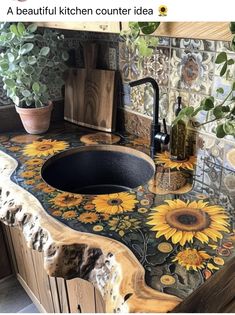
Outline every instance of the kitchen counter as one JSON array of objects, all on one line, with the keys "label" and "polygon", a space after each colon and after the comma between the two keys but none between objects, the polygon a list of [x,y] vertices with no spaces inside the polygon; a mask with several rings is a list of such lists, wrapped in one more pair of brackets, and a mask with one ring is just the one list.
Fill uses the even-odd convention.
[{"label": "kitchen counter", "polygon": [[180,164],[170,161],[167,151],[155,157],[157,171],[155,177],[145,185],[123,193],[96,196],[66,193],[47,185],[41,178],[41,165],[54,154],[73,147],[96,144],[116,144],[130,147],[148,153],[148,142],[132,135],[113,135],[96,132],[66,123],[53,129],[43,136],[33,136],[20,132],[0,133],[0,193],[1,201],[0,218],[5,224],[18,226],[22,229],[29,246],[44,253],[45,267],[49,275],[67,278],[79,277],[90,281],[99,289],[106,303],[106,310],[110,312],[165,312],[170,311],[223,268],[235,254],[234,188],[229,186],[229,177],[234,176],[234,169],[220,156],[211,155],[210,150],[197,148],[197,157],[191,156],[189,160]]}]

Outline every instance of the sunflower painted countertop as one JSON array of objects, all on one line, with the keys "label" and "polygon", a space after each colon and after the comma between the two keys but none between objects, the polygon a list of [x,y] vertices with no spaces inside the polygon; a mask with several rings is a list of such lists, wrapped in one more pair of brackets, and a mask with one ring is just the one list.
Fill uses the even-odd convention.
[{"label": "sunflower painted countertop", "polygon": [[[145,140],[129,135],[118,136],[82,129],[66,123],[42,136],[33,136],[18,132],[0,135],[1,180],[0,185],[2,204],[0,218],[4,223],[13,224],[25,223],[27,230],[39,228],[48,233],[47,240],[40,245],[45,252],[45,263],[49,274],[66,276],[66,268],[59,271],[48,259],[45,245],[49,240],[59,248],[62,243],[70,246],[77,242],[82,242],[102,251],[97,260],[102,256],[109,262],[109,277],[103,275],[94,277],[93,265],[86,278],[99,288],[108,305],[106,310],[137,311],[152,312],[172,310],[181,300],[186,298],[225,265],[228,260],[235,256],[235,222],[234,209],[235,199],[234,188],[229,185],[229,177],[234,176],[234,170],[227,161],[223,166],[220,158],[212,156],[208,149],[198,149],[197,158],[193,157],[181,164],[170,161],[168,152],[156,156],[157,174],[147,185],[126,192],[99,196],[74,194],[59,191],[47,185],[42,179],[40,173],[41,166],[49,157],[68,148],[93,144],[118,144],[135,148],[148,153],[148,145]],[[119,298],[113,299],[114,293],[110,288],[109,280],[117,283]],[[34,224],[29,226],[24,217],[29,214],[34,217]],[[130,284],[133,280],[130,264],[135,272],[135,284]],[[125,280],[119,275],[128,272]],[[27,203],[30,197],[35,207]],[[115,280],[110,276],[115,269]],[[28,231],[27,237],[33,237]],[[123,261],[123,253],[127,259]],[[131,294],[127,299],[125,294]]]}]

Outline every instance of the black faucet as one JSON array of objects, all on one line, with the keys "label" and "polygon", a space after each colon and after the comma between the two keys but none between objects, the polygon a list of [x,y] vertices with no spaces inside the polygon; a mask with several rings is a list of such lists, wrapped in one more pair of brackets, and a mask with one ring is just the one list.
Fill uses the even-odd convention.
[{"label": "black faucet", "polygon": [[153,100],[153,120],[151,126],[150,156],[153,158],[156,153],[160,153],[161,151],[161,144],[167,145],[169,142],[170,138],[168,134],[167,133],[166,122],[164,118],[163,120],[164,132],[161,132],[161,126],[159,122],[159,88],[157,83],[154,79],[150,77],[145,77],[147,78],[140,79],[135,81],[129,82],[130,87],[132,87],[144,84],[149,83],[152,85],[154,91]]}]

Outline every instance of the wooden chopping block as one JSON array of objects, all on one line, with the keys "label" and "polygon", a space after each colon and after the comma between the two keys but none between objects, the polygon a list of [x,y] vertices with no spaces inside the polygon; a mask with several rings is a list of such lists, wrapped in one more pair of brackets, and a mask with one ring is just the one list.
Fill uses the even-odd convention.
[{"label": "wooden chopping block", "polygon": [[69,69],[65,84],[65,105],[64,118],[69,121],[87,127],[110,132],[115,130],[116,114],[116,102],[115,71],[109,70],[104,70],[96,69],[97,53],[97,48],[96,44],[87,43],[83,46],[85,69],[74,69],[76,68]]}]

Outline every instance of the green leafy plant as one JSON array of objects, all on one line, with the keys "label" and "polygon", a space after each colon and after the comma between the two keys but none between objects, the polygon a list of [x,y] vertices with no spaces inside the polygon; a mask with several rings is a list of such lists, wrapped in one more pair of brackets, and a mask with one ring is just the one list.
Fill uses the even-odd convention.
[{"label": "green leafy plant", "polygon": [[129,29],[128,31],[124,31],[121,33],[121,37],[127,44],[128,45],[132,45],[133,47],[137,47],[139,52],[141,56],[146,57],[152,56],[153,50],[158,44],[158,38],[154,36],[151,36],[156,30],[159,26],[161,22],[129,22]]},{"label": "green leafy plant", "polygon": [[12,99],[16,106],[23,107],[45,107],[50,99],[50,91],[56,88],[61,88],[64,83],[63,78],[63,73],[66,68],[65,61],[69,58],[68,54],[63,47],[63,36],[52,30],[38,31],[35,24],[26,25],[20,22],[18,23],[0,23],[0,75],[4,84],[3,88],[7,91],[7,96]]},{"label": "green leafy plant", "polygon": [[[187,118],[191,120],[194,127],[198,127],[214,122],[218,123],[215,131],[217,138],[222,138],[228,135],[235,137],[235,81],[231,82],[231,87],[225,98],[219,102],[216,102],[213,96],[209,96],[203,99],[200,104],[197,108],[190,106],[182,109],[179,114],[173,122],[174,125],[181,119]],[[220,76],[228,78],[230,74],[230,69],[233,64],[234,66],[235,60],[228,57],[227,52],[221,52],[217,57],[215,61],[216,64],[220,65]],[[200,124],[192,121],[195,116],[202,111],[207,111],[206,121]],[[235,33],[235,22],[230,22],[230,29],[233,35]],[[224,94],[224,90],[221,86],[215,91],[219,94]],[[235,51],[235,37],[234,35],[231,44],[232,49]]]}]

